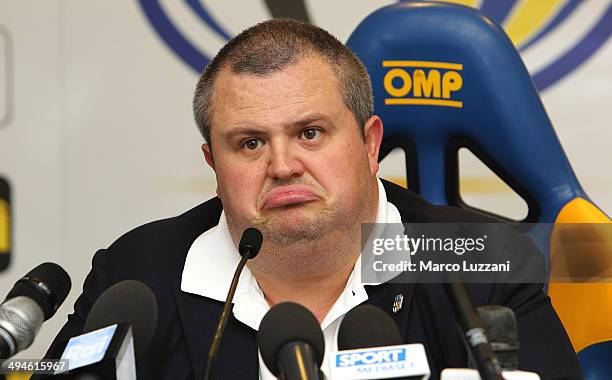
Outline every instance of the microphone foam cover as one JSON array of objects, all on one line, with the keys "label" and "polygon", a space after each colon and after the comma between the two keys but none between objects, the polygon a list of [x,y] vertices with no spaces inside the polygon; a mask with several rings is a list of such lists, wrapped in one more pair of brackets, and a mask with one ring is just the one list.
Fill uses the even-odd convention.
[{"label": "microphone foam cover", "polygon": [[45,320],[51,318],[59,307],[65,300],[71,288],[71,279],[67,272],[59,265],[51,262],[46,262],[34,268],[18,281],[8,294],[6,300],[20,296],[24,296],[33,299],[43,310]]},{"label": "microphone foam cover", "polygon": [[396,324],[389,315],[379,308],[371,305],[364,304],[356,307],[347,313],[340,326],[338,337],[338,350],[350,350],[354,349],[398,345],[403,344],[400,332]]},{"label": "microphone foam cover", "polygon": [[254,258],[258,253],[261,247],[263,239],[262,233],[258,229],[254,228],[247,228],[243,233],[239,243],[239,252],[241,256],[248,254],[248,259]]},{"label": "microphone foam cover", "polygon": [[156,330],[158,314],[156,297],[148,286],[138,280],[125,280],[111,286],[100,295],[91,308],[84,327],[84,333],[118,323],[126,322],[131,325],[133,333],[136,359],[141,357],[148,347]]},{"label": "microphone foam cover", "polygon": [[311,346],[315,354],[318,366],[320,367],[323,360],[325,349],[324,337],[319,324],[316,318],[310,311],[303,306],[292,302],[284,302],[276,305],[269,310],[262,320],[257,335],[258,346],[263,360],[267,367],[275,376],[279,376],[280,372],[276,359],[278,351],[287,343],[298,341],[304,342]]},{"label": "microphone foam cover", "polygon": [[477,311],[481,324],[484,329],[489,342],[500,363],[503,370],[516,370],[518,366],[518,352],[519,346],[517,325],[515,315],[512,309],[504,306],[494,305],[478,306]]}]

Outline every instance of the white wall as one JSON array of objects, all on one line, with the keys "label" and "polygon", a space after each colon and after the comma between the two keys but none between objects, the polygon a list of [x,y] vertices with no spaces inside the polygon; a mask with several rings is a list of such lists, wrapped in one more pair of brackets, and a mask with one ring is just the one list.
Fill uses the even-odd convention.
[{"label": "white wall", "polygon": [[[136,1],[24,0],[1,0],[0,5],[0,24],[10,32],[14,47],[14,95],[14,117],[8,126],[0,127],[0,174],[10,180],[13,194],[14,252],[12,266],[0,275],[0,283],[7,293],[16,279],[44,260],[57,262],[70,272],[74,289],[56,317],[45,324],[34,345],[19,356],[32,358],[41,356],[71,310],[96,249],[107,246],[122,233],[147,221],[180,213],[214,194],[214,177],[203,161],[199,149],[201,141],[191,116],[191,98],[197,74],[174,55],[153,30]],[[566,151],[585,188],[604,210],[612,211],[612,172],[609,168],[612,161],[612,69],[612,40],[608,42],[592,59],[543,94],[543,99]],[[332,6],[322,0],[308,2],[313,19],[345,41],[359,19],[382,4],[378,2],[341,2]],[[226,2],[208,2],[211,12],[235,34],[245,26],[268,17],[262,1]],[[221,43],[218,37],[201,34],[207,45],[201,49],[214,53]],[[178,2],[163,1],[166,7],[179,7],[175,14],[185,11]],[[337,10],[345,7],[345,15],[338,16]]]}]

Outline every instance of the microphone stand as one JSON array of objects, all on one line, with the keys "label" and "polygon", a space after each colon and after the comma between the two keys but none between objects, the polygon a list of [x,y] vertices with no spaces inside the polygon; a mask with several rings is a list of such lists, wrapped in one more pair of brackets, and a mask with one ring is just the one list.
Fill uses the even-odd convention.
[{"label": "microphone stand", "polygon": [[240,275],[247,261],[255,257],[258,253],[261,246],[263,237],[260,231],[254,228],[249,228],[244,231],[240,241],[238,249],[241,256],[241,259],[235,271],[221,314],[217,323],[215,333],[209,350],[204,373],[204,380],[209,380],[213,362],[218,352],[222,335],[226,326],[229,317],[229,313],[232,307],[232,301],[237,288]]},{"label": "microphone stand", "polygon": [[246,263],[250,257],[246,255],[241,258],[241,259],[237,267],[232,280],[225,303],[218,321],[217,324],[215,333],[209,352],[204,374],[204,380],[209,380],[212,364],[217,354],[221,340],[222,335],[228,320],[230,311],[232,307],[232,300],[236,291],[240,275]]},{"label": "microphone stand", "polygon": [[472,304],[469,298],[466,290],[462,282],[455,281],[444,284],[449,299],[459,324],[460,329],[466,339],[471,352],[472,353],[482,380],[503,380],[500,365],[492,350]]}]

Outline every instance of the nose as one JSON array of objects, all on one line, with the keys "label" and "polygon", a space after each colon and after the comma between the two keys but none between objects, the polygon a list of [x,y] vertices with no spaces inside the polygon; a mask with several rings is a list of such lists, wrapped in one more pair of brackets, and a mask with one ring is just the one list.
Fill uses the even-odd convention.
[{"label": "nose", "polygon": [[296,177],[301,177],[304,173],[304,166],[294,147],[292,147],[288,144],[278,142],[274,144],[270,150],[270,158],[267,173],[270,178],[284,180]]}]

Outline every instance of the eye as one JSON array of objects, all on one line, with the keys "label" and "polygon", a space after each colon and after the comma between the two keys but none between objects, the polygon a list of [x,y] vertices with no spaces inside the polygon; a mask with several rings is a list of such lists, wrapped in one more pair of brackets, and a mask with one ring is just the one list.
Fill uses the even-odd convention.
[{"label": "eye", "polygon": [[254,150],[263,145],[263,141],[262,141],[258,139],[252,138],[245,141],[240,146],[249,150]]},{"label": "eye", "polygon": [[319,129],[315,128],[307,128],[302,131],[300,137],[306,140],[313,140],[320,136],[322,132]]}]

